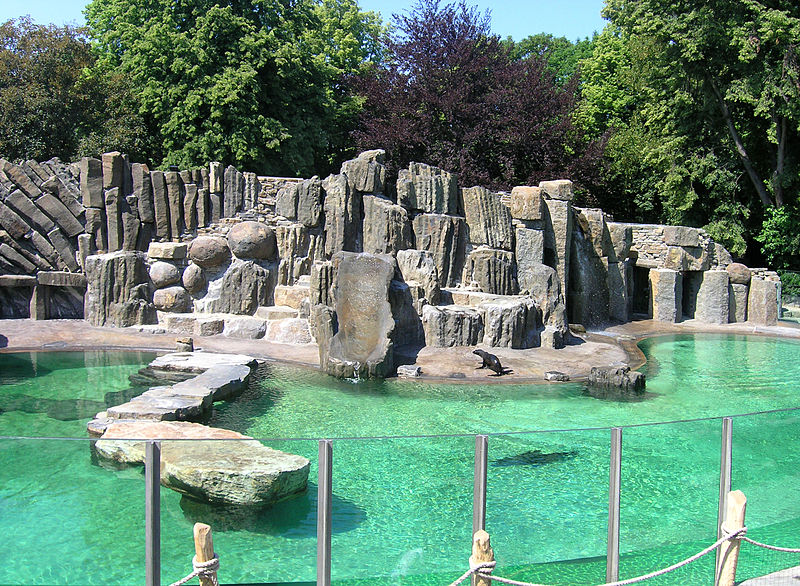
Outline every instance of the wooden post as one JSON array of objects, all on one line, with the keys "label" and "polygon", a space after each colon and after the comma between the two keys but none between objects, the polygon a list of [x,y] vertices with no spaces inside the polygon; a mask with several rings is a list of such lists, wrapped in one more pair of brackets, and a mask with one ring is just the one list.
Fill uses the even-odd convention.
[{"label": "wooden post", "polygon": [[[472,555],[469,560],[471,568],[485,562],[490,562],[494,561],[494,554],[490,544],[490,535],[484,530],[475,531],[473,538]],[[472,586],[490,586],[491,582],[489,579],[477,576],[473,574],[472,581]],[[492,568],[488,568],[480,571],[489,575],[492,571]]]},{"label": "wooden post", "polygon": [[[213,545],[212,531],[210,526],[202,523],[195,523],[194,530],[195,557],[198,562],[206,562],[212,560],[215,556]],[[202,575],[198,576],[200,581],[200,586],[218,586],[217,574],[215,570],[211,575],[207,576]]]},{"label": "wooden post", "polygon": [[[719,586],[733,586],[735,582],[735,576],[741,542],[741,539],[732,539],[723,543],[720,548],[719,562],[717,568],[715,584]],[[724,527],[729,532],[734,532],[744,527],[744,523],[746,504],[746,497],[741,491],[737,490],[727,494],[727,507]]]}]

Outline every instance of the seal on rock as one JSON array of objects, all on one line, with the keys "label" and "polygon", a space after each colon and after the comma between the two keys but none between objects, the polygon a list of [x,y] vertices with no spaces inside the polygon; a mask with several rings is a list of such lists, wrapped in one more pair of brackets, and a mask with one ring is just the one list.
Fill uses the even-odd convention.
[{"label": "seal on rock", "polygon": [[487,367],[498,375],[503,375],[505,372],[497,356],[489,353],[481,349],[477,349],[472,352],[482,358],[482,364],[478,369],[487,368]]}]

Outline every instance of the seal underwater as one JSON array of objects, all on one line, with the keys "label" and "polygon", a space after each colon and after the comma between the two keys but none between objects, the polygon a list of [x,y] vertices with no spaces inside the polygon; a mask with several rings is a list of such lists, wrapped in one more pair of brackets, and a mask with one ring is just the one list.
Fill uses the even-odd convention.
[{"label": "seal underwater", "polygon": [[478,369],[488,368],[494,372],[499,376],[505,374],[505,372],[499,360],[496,356],[481,349],[477,349],[472,352],[482,358],[482,364]]}]

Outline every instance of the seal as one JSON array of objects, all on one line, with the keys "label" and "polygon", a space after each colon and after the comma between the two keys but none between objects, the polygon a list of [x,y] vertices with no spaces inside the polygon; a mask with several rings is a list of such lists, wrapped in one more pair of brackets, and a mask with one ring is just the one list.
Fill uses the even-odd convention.
[{"label": "seal", "polygon": [[499,376],[505,374],[505,372],[499,360],[496,356],[481,349],[477,349],[472,352],[482,358],[482,364],[478,369],[488,368],[494,372]]}]

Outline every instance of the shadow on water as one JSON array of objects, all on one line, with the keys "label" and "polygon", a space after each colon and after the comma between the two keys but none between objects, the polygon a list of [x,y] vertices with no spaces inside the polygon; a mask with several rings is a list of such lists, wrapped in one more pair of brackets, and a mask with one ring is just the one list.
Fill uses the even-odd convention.
[{"label": "shadow on water", "polygon": [[17,394],[13,395],[3,394],[0,397],[0,412],[8,412],[17,411],[32,414],[43,413],[52,419],[63,421],[71,421],[91,418],[106,408],[106,404],[98,401],[82,399],[67,399],[61,400],[35,397]]},{"label": "shadow on water", "polygon": [[558,452],[543,452],[539,450],[532,450],[497,459],[492,461],[492,466],[497,467],[523,466],[538,467],[550,464],[562,462],[569,460],[577,456],[578,452],[574,451]]},{"label": "shadow on water", "polygon": [[[217,531],[245,531],[294,539],[316,537],[317,528],[316,511],[317,513],[316,486],[309,483],[308,489],[298,496],[264,507],[228,505],[214,505],[197,501],[184,496],[180,501],[180,506],[185,518],[192,523],[199,522],[209,524]],[[332,498],[333,521],[332,526],[333,533],[345,533],[356,529],[366,518],[366,512],[352,502],[334,494]]]},{"label": "shadow on water", "polygon": [[586,385],[583,389],[583,395],[591,397],[599,400],[622,403],[637,403],[652,400],[658,398],[661,394],[647,391],[640,394],[617,389],[610,389]]}]

